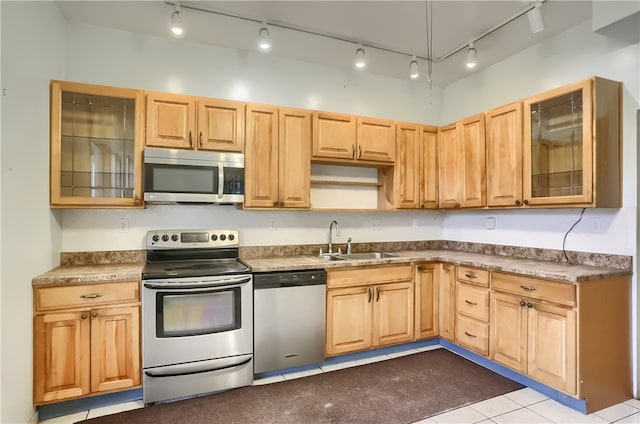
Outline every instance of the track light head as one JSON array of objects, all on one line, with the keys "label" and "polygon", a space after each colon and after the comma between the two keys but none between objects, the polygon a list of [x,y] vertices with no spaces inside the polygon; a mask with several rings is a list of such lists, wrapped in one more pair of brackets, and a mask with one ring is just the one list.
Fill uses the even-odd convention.
[{"label": "track light head", "polygon": [[269,31],[265,23],[259,30],[257,46],[260,51],[266,52],[270,50],[272,46]]},{"label": "track light head", "polygon": [[474,46],[474,42],[470,42],[468,47],[467,56],[465,64],[468,69],[473,69],[477,64],[477,51]]},{"label": "track light head", "polygon": [[411,59],[409,69],[409,75],[411,79],[417,79],[420,75],[418,65],[415,54]]},{"label": "track light head", "polygon": [[541,2],[538,2],[527,14],[531,31],[534,34],[543,30],[544,30],[544,23],[543,18],[541,12]]},{"label": "track light head", "polygon": [[354,64],[356,68],[361,69],[365,67],[366,65],[365,55],[365,51],[363,47],[358,47],[356,51],[355,60]]},{"label": "track light head", "polygon": [[179,37],[183,35],[184,29],[182,22],[182,18],[180,10],[180,5],[176,3],[174,12],[172,12],[171,17],[171,24],[170,28],[173,35]]}]

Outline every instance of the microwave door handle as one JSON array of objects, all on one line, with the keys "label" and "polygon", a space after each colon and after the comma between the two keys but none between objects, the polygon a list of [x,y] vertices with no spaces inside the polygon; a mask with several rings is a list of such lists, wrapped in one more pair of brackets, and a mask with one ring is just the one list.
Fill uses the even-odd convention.
[{"label": "microwave door handle", "polygon": [[223,162],[219,162],[218,167],[219,178],[218,183],[218,199],[222,200],[224,196],[224,166]]}]

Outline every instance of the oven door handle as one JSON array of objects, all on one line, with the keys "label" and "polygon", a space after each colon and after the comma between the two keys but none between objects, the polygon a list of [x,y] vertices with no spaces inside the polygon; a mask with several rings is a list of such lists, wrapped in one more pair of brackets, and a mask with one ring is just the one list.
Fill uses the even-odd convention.
[{"label": "oven door handle", "polygon": [[237,357],[218,359],[211,361],[202,361],[195,364],[182,364],[178,365],[161,367],[161,369],[155,369],[145,370],[144,372],[147,376],[160,378],[163,377],[170,377],[195,374],[222,370],[240,366],[249,363],[252,359],[252,354]]},{"label": "oven door handle", "polygon": [[210,281],[205,281],[179,282],[178,280],[174,281],[148,281],[143,284],[145,288],[156,289],[174,289],[197,288],[211,288],[223,286],[236,285],[247,283],[251,281],[252,276],[245,276],[239,277],[222,278]]}]

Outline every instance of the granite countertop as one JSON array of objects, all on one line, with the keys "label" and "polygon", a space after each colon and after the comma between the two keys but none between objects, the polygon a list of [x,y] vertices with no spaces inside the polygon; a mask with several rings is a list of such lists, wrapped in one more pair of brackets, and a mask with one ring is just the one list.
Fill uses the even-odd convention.
[{"label": "granite countertop", "polygon": [[264,272],[308,269],[337,268],[351,266],[357,266],[410,263],[424,261],[436,261],[449,263],[457,265],[471,266],[496,271],[506,272],[573,283],[619,276],[627,276],[632,274],[630,270],[616,268],[600,267],[585,265],[572,265],[565,262],[557,262],[509,257],[505,256],[447,250],[430,250],[426,251],[405,251],[391,252],[396,256],[382,259],[346,260],[329,261],[316,256],[307,256],[243,259],[256,272]]},{"label": "granite countertop", "polygon": [[78,265],[60,266],[55,268],[32,279],[32,286],[72,284],[80,284],[97,283],[109,281],[140,280],[145,263],[143,262],[137,262],[139,263]]}]

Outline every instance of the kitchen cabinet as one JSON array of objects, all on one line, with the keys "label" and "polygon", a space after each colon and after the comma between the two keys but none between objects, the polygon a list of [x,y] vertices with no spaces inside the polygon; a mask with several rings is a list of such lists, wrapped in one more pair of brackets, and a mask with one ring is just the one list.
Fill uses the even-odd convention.
[{"label": "kitchen cabinet", "polygon": [[621,207],[621,152],[620,148],[621,108],[621,83],[594,77],[583,81],[570,84],[523,100],[524,124],[523,157],[523,202],[529,205],[615,207]]},{"label": "kitchen cabinet", "polygon": [[438,314],[439,336],[452,342],[455,340],[455,266],[451,264],[442,264],[438,271]]},{"label": "kitchen cabinet", "polygon": [[396,123],[396,141],[397,147],[395,180],[396,184],[396,207],[400,209],[438,208],[437,181],[437,127],[419,125],[407,123]]},{"label": "kitchen cabinet", "polygon": [[522,182],[522,132],[522,102],[518,101],[489,111],[485,113],[486,121],[486,142],[487,206],[496,207],[519,206],[523,205]]},{"label": "kitchen cabinet", "polygon": [[630,277],[611,277],[604,280],[582,281],[578,283],[569,283],[497,272],[493,272],[491,280],[490,358],[496,362],[511,368],[577,399],[586,399],[588,413],[623,401],[631,396],[631,328]]},{"label": "kitchen cabinet", "polygon": [[374,166],[387,165],[394,165],[396,153],[395,136],[395,122],[386,120],[323,112],[313,112],[313,125],[312,158],[317,163],[333,163],[353,165],[357,164]]},{"label": "kitchen cabinet", "polygon": [[310,157],[311,135],[311,113],[303,110],[280,108],[258,105],[247,105],[247,131],[245,157],[245,208],[310,208]]},{"label": "kitchen cabinet", "polygon": [[485,270],[461,266],[457,266],[456,271],[456,290],[455,303],[456,307],[455,342],[484,356],[488,356],[489,352],[489,272]]},{"label": "kitchen cabinet", "polygon": [[439,208],[460,208],[483,207],[486,203],[485,146],[485,123],[484,114],[479,114],[452,124],[440,127],[438,131],[438,184]]},{"label": "kitchen cabinet", "polygon": [[435,263],[425,263],[416,265],[415,298],[415,339],[424,339],[438,336],[439,332],[438,328],[439,284],[439,275],[443,264]]},{"label": "kitchen cabinet", "polygon": [[51,81],[50,160],[50,207],[55,208],[143,208],[142,181],[142,161],[144,137],[144,114],[143,91],[136,90],[60,81]]},{"label": "kitchen cabinet", "polygon": [[76,285],[35,287],[34,295],[34,404],[38,405],[95,394],[125,390],[140,386],[140,319],[139,282],[135,281],[96,283]]},{"label": "kitchen cabinet", "polygon": [[158,92],[146,92],[146,146],[171,148],[239,152],[244,152],[244,126],[245,104],[241,102]]},{"label": "kitchen cabinet", "polygon": [[327,314],[326,355],[333,355],[410,341],[414,339],[414,295],[413,270],[411,265],[390,265],[333,269],[329,269],[327,276]]}]

